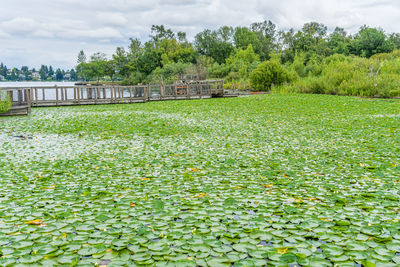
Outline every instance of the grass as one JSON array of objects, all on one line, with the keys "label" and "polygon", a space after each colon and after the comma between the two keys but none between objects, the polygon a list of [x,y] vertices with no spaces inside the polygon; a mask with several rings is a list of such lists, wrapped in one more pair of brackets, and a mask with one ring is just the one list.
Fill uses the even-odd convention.
[{"label": "grass", "polygon": [[258,95],[231,99],[154,102],[144,104],[50,108],[34,109],[30,117],[0,118],[0,254],[0,265],[84,265],[131,266],[137,265],[178,266],[266,266],[287,266],[296,262],[302,266],[353,266],[358,263],[367,266],[398,266],[400,262],[400,185],[400,101],[317,95]]}]

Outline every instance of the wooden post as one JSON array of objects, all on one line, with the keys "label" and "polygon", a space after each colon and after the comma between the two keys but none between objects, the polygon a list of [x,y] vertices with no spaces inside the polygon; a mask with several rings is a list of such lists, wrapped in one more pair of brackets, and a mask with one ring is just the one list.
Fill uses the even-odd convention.
[{"label": "wooden post", "polygon": [[21,90],[17,90],[18,96],[18,105],[21,105],[23,96],[22,95],[22,91]]},{"label": "wooden post", "polygon": [[38,88],[34,88],[35,94],[36,107],[38,104]]},{"label": "wooden post", "polygon": [[56,91],[56,107],[58,104],[58,89],[59,88],[55,87]]},{"label": "wooden post", "polygon": [[33,93],[32,89],[27,89],[26,96],[27,94],[27,98],[26,100],[28,108],[27,109],[28,113],[32,112],[31,111],[31,104],[32,106],[31,98],[31,94],[33,94]]}]

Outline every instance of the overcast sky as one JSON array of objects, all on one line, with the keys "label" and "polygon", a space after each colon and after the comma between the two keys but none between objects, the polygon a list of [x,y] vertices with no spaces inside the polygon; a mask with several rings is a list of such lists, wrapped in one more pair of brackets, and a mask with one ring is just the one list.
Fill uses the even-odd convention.
[{"label": "overcast sky", "polygon": [[163,24],[175,31],[185,31],[191,41],[195,34],[206,28],[216,29],[223,25],[236,26],[247,26],[253,22],[270,20],[276,24],[279,29],[300,28],[306,22],[315,21],[323,23],[331,30],[336,26],[344,27],[348,32],[353,33],[364,24],[375,27],[381,27],[387,32],[400,32],[400,1],[392,0],[282,0],[278,1],[274,0],[33,0],[0,0],[0,62],[4,62],[9,67],[20,67],[24,65],[38,68],[42,64],[65,68],[75,67],[78,52],[83,49],[87,55],[100,51],[111,56],[117,46],[127,46],[131,37],[147,40],[151,25]]}]

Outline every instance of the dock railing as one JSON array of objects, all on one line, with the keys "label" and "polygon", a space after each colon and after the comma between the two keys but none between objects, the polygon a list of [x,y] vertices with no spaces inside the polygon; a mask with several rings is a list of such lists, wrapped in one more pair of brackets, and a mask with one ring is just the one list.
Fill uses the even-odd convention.
[{"label": "dock railing", "polygon": [[1,91],[7,93],[13,101],[12,108],[8,114],[11,115],[12,111],[26,114],[30,112],[31,107],[69,106],[76,105],[118,104],[165,100],[192,99],[209,98],[217,96],[223,96],[224,92],[224,80],[214,80],[212,81],[199,81],[181,84],[171,84],[167,85],[159,84],[140,85],[132,86],[100,85],[92,85],[80,86],[76,85],[68,86],[45,86],[23,87],[14,87],[0,88]]},{"label": "dock railing", "polygon": [[0,88],[0,96],[1,100],[5,101],[6,100],[11,101],[11,107],[7,112],[3,113],[0,114],[0,116],[5,115],[26,115],[30,113],[31,109],[31,93],[30,88],[23,88],[7,87],[3,87],[5,88]]}]

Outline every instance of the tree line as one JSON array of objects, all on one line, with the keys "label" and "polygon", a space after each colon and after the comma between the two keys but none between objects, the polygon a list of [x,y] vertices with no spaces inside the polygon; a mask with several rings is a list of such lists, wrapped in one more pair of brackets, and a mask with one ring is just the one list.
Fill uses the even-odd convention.
[{"label": "tree line", "polygon": [[298,32],[293,29],[280,31],[272,21],[263,21],[254,23],[247,27],[237,27],[223,26],[216,30],[204,30],[196,35],[193,42],[188,42],[185,32],[175,32],[162,25],[152,25],[150,39],[143,43],[138,39],[131,39],[128,47],[117,47],[111,58],[107,59],[105,54],[98,52],[87,58],[84,51],[80,51],[76,68],[79,78],[86,80],[99,80],[105,77],[111,80],[118,80],[125,84],[134,84],[158,82],[171,82],[182,74],[196,74],[202,78],[222,78],[226,80],[227,87],[248,88],[252,87],[250,75],[261,63],[274,60],[287,67],[296,62],[300,56],[305,67],[322,63],[324,59],[335,54],[368,58],[380,53],[387,53],[400,48],[400,33],[386,34],[382,29],[362,26],[356,34],[350,35],[342,28],[336,27],[333,32],[328,32],[327,26],[317,22],[306,23]]},{"label": "tree line", "polygon": [[40,69],[36,70],[35,68],[30,69],[28,66],[22,66],[20,69],[16,68],[9,68],[4,64],[0,62],[0,80],[13,81],[60,81],[64,80],[77,81],[78,79],[78,75],[75,69],[65,70],[59,68],[55,69],[50,65],[50,66],[45,65],[41,65]]}]

